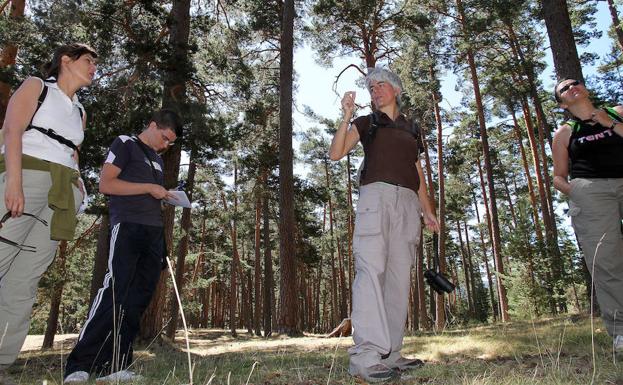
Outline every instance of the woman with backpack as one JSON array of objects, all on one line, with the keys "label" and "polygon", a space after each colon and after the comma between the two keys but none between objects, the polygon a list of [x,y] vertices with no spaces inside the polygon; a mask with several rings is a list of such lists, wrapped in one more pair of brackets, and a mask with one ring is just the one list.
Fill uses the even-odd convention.
[{"label": "woman with backpack", "polygon": [[424,151],[421,134],[412,121],[400,113],[400,96],[402,92],[402,82],[396,74],[384,68],[372,68],[364,79],[372,100],[373,113],[352,120],[355,106],[355,92],[347,92],[342,99],[343,119],[332,141],[328,154],[333,161],[345,157],[361,140],[364,154],[353,239],[353,251],[356,273],[353,285],[352,320],[354,345],[349,350],[349,373],[368,382],[380,382],[396,380],[405,371],[413,370],[424,364],[420,359],[404,357],[401,353],[408,307],[411,267],[415,259],[416,246],[420,240],[422,224],[432,231],[439,232],[439,227],[434,208],[429,200],[426,183],[420,161]]},{"label": "woman with backpack", "polygon": [[78,166],[78,148],[83,140],[86,116],[76,94],[78,90],[91,84],[96,70],[96,52],[89,46],[82,44],[70,44],[59,47],[55,52],[52,61],[44,66],[45,80],[35,77],[26,79],[10,98],[2,128],[4,143],[0,150],[0,347],[0,382],[9,383],[2,371],[14,362],[26,337],[29,326],[31,309],[35,299],[39,279],[53,260],[59,240],[73,240],[76,221],[76,213],[85,194]]},{"label": "woman with backpack", "polygon": [[595,287],[603,321],[609,334],[613,337],[613,347],[618,352],[623,352],[623,237],[622,233],[623,207],[623,125],[621,117],[623,113],[623,106],[596,108],[591,102],[588,91],[582,82],[574,79],[564,79],[557,84],[554,91],[555,97],[561,107],[573,117],[558,128],[553,139],[554,187],[569,197],[569,214],[588,269],[591,273]]}]

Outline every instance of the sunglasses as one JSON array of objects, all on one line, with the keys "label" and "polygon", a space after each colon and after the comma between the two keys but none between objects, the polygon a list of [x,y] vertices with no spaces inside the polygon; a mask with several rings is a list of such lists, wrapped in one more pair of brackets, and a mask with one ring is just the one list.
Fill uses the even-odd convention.
[{"label": "sunglasses", "polygon": [[577,86],[581,84],[581,82],[577,80],[567,84],[559,89],[559,95],[561,95],[570,89],[570,87],[575,86]]},{"label": "sunglasses", "polygon": [[[0,236],[0,242],[2,242],[18,248],[23,251],[32,252],[36,252],[36,247],[15,242]],[[22,215],[31,217],[42,223],[43,225],[48,226],[48,222],[33,214],[23,212]],[[8,211],[0,220],[0,230],[6,221],[11,218],[11,211]]]}]

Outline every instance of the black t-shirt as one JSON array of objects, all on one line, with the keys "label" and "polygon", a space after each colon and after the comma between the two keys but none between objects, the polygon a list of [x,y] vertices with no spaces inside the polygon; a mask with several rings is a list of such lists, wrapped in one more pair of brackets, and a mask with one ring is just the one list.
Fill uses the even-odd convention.
[{"label": "black t-shirt", "polygon": [[579,121],[572,126],[573,131],[570,140],[568,148],[570,163],[570,178],[623,178],[623,138],[617,134],[612,129],[596,124],[592,125]]},{"label": "black t-shirt", "polygon": [[[127,182],[140,183],[153,183],[163,185],[164,181],[163,174],[163,162],[160,156],[152,149],[143,143],[136,137],[121,135],[114,140],[111,146],[105,163],[109,163],[121,169],[118,178]],[[163,226],[160,200],[154,198],[149,194],[142,194],[138,195],[109,195],[109,209],[111,226],[123,222],[128,222],[156,226]]]},{"label": "black t-shirt", "polygon": [[421,135],[419,130],[415,136],[412,130],[412,121],[400,114],[394,122],[384,112],[376,111],[378,125],[374,138],[369,141],[368,136],[371,119],[369,115],[359,117],[353,121],[358,131],[364,150],[365,158],[365,175],[362,175],[361,186],[375,182],[384,182],[402,186],[411,189],[417,193],[420,181],[416,166],[420,156],[424,151]]}]

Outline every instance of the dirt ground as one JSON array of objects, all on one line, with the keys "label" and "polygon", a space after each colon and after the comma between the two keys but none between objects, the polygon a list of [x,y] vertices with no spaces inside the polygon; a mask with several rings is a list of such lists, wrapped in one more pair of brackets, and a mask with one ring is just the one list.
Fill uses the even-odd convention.
[{"label": "dirt ground", "polygon": [[[261,350],[272,351],[284,350],[315,351],[320,349],[335,348],[341,347],[345,348],[352,345],[352,337],[336,338],[326,338],[322,335],[306,335],[300,338],[293,338],[281,337],[277,335],[268,340],[261,337],[249,335],[245,330],[239,330],[237,338],[233,339],[227,330],[211,329],[202,329],[189,332],[190,351],[194,354],[205,356],[217,355],[225,353],[232,353]],[[54,350],[71,350],[79,334],[57,334],[54,340]],[[28,335],[22,348],[22,352],[39,350],[43,342],[43,335]],[[179,331],[174,342],[180,346],[185,347],[184,333]]]}]

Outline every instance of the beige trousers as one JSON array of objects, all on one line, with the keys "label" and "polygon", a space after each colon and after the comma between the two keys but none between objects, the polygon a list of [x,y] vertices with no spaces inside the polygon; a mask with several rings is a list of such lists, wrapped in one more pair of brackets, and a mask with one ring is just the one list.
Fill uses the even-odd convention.
[{"label": "beige trousers", "polygon": [[[20,351],[29,329],[31,309],[35,300],[39,280],[53,260],[56,252],[58,242],[50,239],[50,229],[35,219],[27,216],[9,219],[0,230],[0,236],[19,243],[36,247],[36,252],[21,251],[16,247],[0,242],[0,368],[9,366],[14,362]],[[53,211],[48,207],[48,192],[51,186],[50,172],[23,169],[22,174],[25,203],[24,212],[33,214],[50,223]],[[0,217],[4,215],[7,211],[4,201],[5,181],[3,172],[0,176]],[[74,187],[73,190],[76,208],[80,206],[82,196],[78,189]]]},{"label": "beige trousers", "polygon": [[623,178],[597,178],[593,179],[577,178],[571,181],[570,202],[569,214],[586,262],[587,267],[592,276],[601,313],[602,319],[610,336],[623,335],[623,236],[622,232],[623,208]]},{"label": "beige trousers", "polygon": [[356,275],[353,285],[353,307],[351,316],[353,327],[354,346],[349,349],[351,374],[360,374],[368,367],[381,363],[388,364],[400,358],[408,307],[408,301],[410,286],[410,269],[414,261],[417,243],[420,239],[421,231],[421,206],[417,195],[413,190],[380,182],[375,182],[361,187],[356,217],[353,242]]}]

